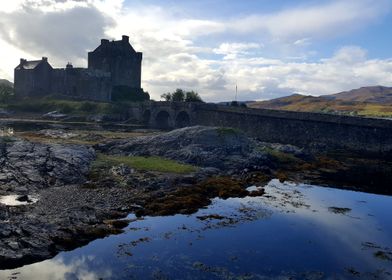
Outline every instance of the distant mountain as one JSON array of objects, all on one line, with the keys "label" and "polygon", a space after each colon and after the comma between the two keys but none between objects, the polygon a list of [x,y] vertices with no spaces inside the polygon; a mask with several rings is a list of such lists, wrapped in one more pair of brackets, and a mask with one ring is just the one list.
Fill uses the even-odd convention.
[{"label": "distant mountain", "polygon": [[7,85],[13,87],[13,83],[5,79],[0,79],[0,85]]},{"label": "distant mountain", "polygon": [[373,86],[371,87],[361,87],[361,88],[343,92],[331,95],[328,96],[338,100],[351,101],[363,102],[384,104],[387,103],[392,103],[392,87]]},{"label": "distant mountain", "polygon": [[248,107],[294,111],[331,113],[340,114],[357,115],[377,117],[392,117],[392,87],[373,86],[371,87],[365,87],[335,94],[316,97],[297,94],[265,101],[252,102],[248,103]]}]

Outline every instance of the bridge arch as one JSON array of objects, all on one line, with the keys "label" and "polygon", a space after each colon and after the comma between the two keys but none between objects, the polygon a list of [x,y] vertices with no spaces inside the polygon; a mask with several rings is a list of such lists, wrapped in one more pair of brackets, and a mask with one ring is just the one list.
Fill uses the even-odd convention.
[{"label": "bridge arch", "polygon": [[155,118],[155,123],[157,128],[163,129],[167,129],[170,128],[170,115],[167,111],[163,111],[163,110],[159,112],[158,113]]},{"label": "bridge arch", "polygon": [[190,125],[190,118],[189,114],[185,111],[182,111],[178,113],[175,120],[175,127],[178,128],[186,127]]},{"label": "bridge arch", "polygon": [[151,111],[149,110],[145,110],[142,115],[142,121],[144,125],[148,125],[150,124],[151,116]]}]

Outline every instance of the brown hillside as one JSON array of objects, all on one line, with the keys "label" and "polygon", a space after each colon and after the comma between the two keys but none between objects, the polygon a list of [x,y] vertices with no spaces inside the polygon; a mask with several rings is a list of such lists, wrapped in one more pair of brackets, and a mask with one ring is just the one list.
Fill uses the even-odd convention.
[{"label": "brown hillside", "polygon": [[247,103],[248,107],[294,111],[328,113],[354,115],[376,117],[392,117],[392,88],[377,86],[375,87],[366,87],[354,90],[331,95],[316,97],[296,94],[285,97],[264,101],[253,102]]},{"label": "brown hillside", "polygon": [[392,87],[374,86],[372,87],[364,87],[357,89],[352,90],[331,95],[329,97],[340,100],[349,101],[365,102],[372,103],[378,103],[382,104],[387,103],[392,103]]}]

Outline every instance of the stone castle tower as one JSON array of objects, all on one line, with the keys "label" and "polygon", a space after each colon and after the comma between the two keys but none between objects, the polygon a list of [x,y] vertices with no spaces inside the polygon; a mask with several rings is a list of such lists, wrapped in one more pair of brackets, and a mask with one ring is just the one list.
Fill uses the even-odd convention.
[{"label": "stone castle tower", "polygon": [[122,41],[111,41],[104,39],[101,40],[101,45],[92,52],[88,52],[88,68],[94,70],[98,70],[112,73],[111,78],[113,87],[122,85],[134,88],[141,88],[141,73],[142,53],[135,51],[129,42],[129,36],[122,36]]},{"label": "stone castle tower", "polygon": [[101,39],[101,45],[97,47],[94,51],[88,53],[88,68],[74,68],[71,63],[64,68],[54,68],[49,64],[48,60],[45,56],[41,60],[31,61],[21,59],[19,65],[15,68],[14,75],[14,82],[15,94],[20,97],[36,97],[48,95],[58,95],[80,99],[93,100],[108,101],[112,100],[112,92],[115,87],[120,86],[128,87],[130,91],[141,92],[141,76],[142,52],[136,52],[129,42],[129,37],[124,35],[120,41],[110,41],[106,39]]}]

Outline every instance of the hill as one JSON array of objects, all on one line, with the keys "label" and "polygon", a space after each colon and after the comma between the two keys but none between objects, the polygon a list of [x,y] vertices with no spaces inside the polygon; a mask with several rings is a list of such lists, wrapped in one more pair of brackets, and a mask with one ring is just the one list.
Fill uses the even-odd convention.
[{"label": "hill", "polygon": [[392,117],[392,87],[372,86],[374,87],[363,87],[361,88],[334,94],[317,97],[295,94],[288,96],[265,101],[251,102],[246,105],[252,108],[259,108],[285,110],[293,111],[312,112],[330,113],[365,116],[376,117]]},{"label": "hill", "polygon": [[371,87],[362,87],[360,88],[331,95],[327,96],[338,100],[350,101],[363,102],[383,104],[388,103],[392,103],[392,87],[375,86]]},{"label": "hill", "polygon": [[8,86],[13,87],[13,83],[5,79],[0,79],[0,85],[4,85]]}]

